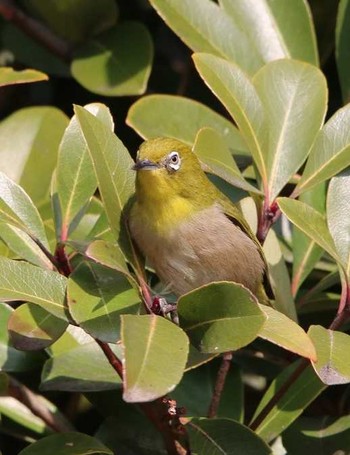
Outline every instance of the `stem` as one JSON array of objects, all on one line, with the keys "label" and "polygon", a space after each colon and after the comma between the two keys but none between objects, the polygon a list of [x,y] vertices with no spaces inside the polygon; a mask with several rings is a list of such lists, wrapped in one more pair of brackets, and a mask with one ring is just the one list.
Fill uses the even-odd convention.
[{"label": "stem", "polygon": [[12,0],[0,0],[0,15],[2,15],[6,21],[11,22],[26,34],[35,40],[61,59],[69,63],[71,56],[71,50],[70,46],[66,41],[55,34],[47,27],[42,23],[35,19],[29,16],[23,11],[16,6]]},{"label": "stem", "polygon": [[345,277],[342,281],[342,291],[337,313],[329,328],[332,330],[336,330],[342,326],[350,317],[350,286]]},{"label": "stem", "polygon": [[58,265],[58,269],[60,273],[62,273],[64,276],[69,277],[72,272],[72,268],[69,261],[68,257],[65,251],[65,247],[64,244],[60,243],[56,245],[55,257]]},{"label": "stem", "polygon": [[259,218],[258,223],[258,227],[256,236],[260,243],[263,245],[269,231],[271,227],[277,220],[280,217],[281,213],[276,202],[269,204],[267,196],[263,204]]},{"label": "stem", "polygon": [[213,394],[212,398],[208,412],[208,418],[216,417],[218,410],[222,393],[224,388],[227,376],[231,365],[231,361],[233,356],[232,352],[228,352],[223,354],[222,361],[217,376]]}]

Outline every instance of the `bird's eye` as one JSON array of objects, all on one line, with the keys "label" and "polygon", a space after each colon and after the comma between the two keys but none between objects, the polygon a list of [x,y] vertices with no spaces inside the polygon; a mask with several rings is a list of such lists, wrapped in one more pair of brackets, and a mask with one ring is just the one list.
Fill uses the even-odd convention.
[{"label": "bird's eye", "polygon": [[175,151],[173,151],[167,156],[166,161],[166,166],[168,169],[169,170],[176,171],[180,168],[181,164],[181,159],[179,153]]}]

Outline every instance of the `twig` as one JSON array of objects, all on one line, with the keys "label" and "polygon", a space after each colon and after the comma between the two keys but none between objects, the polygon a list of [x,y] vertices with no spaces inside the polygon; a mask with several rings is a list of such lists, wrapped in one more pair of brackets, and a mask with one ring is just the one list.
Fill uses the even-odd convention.
[{"label": "twig", "polygon": [[12,22],[12,23],[26,34],[35,40],[64,61],[69,62],[71,58],[71,47],[68,42],[58,36],[42,23],[35,19],[29,16],[22,10],[17,7],[12,0],[0,0],[0,13],[6,21]]},{"label": "twig", "polygon": [[350,286],[344,278],[343,283],[341,296],[337,313],[329,328],[332,330],[336,330],[342,326],[350,317]]},{"label": "twig", "polygon": [[59,272],[63,274],[64,276],[69,277],[72,272],[72,268],[65,250],[65,245],[61,243],[58,243],[56,247],[55,256],[58,266],[58,268]]},{"label": "twig", "polygon": [[221,397],[225,384],[228,372],[230,368],[232,357],[233,357],[232,352],[228,352],[223,354],[222,358],[222,362],[219,369],[217,376],[213,394],[212,398],[208,412],[208,418],[216,417]]}]

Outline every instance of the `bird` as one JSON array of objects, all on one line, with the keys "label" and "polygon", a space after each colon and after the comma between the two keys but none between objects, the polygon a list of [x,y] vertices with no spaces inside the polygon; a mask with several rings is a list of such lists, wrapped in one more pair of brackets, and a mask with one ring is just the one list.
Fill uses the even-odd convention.
[{"label": "bird", "polygon": [[130,210],[128,222],[131,236],[140,251],[147,259],[166,288],[178,297],[209,283],[220,281],[230,281],[241,284],[252,292],[261,303],[269,304],[269,297],[273,297],[267,276],[267,265],[261,246],[238,207],[211,182],[203,170],[200,162],[196,155],[188,145],[174,138],[157,137],[143,142],[139,148],[133,168],[136,172],[135,191],[135,200]]}]

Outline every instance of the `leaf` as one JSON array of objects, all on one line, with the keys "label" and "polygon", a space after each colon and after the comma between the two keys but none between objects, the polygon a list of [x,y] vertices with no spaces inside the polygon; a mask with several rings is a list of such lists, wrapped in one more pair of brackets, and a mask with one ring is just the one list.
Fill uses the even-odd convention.
[{"label": "leaf", "polygon": [[8,67],[2,67],[0,70],[0,86],[5,86],[14,84],[27,83],[48,80],[48,76],[41,72],[34,70],[30,69],[18,71]]},{"label": "leaf", "polygon": [[350,170],[349,168],[331,179],[328,190],[327,201],[327,219],[329,230],[334,241],[337,252],[346,272],[348,280],[350,281],[350,221],[349,217],[350,209]]},{"label": "leaf", "polygon": [[65,321],[69,320],[68,319],[65,301],[65,291],[67,279],[59,273],[41,269],[30,264],[0,257],[0,300],[6,301],[24,300],[38,305],[55,316]]},{"label": "leaf", "polygon": [[126,230],[126,223],[123,212],[126,205],[134,193],[134,182],[135,176],[131,169],[133,161],[126,149],[119,139],[102,123],[83,108],[75,105],[75,112],[78,120],[85,140],[87,144],[89,153],[93,162],[99,189],[108,219],[110,227],[116,240],[124,251],[131,256],[130,249],[130,240]]},{"label": "leaf", "polygon": [[[86,143],[80,129],[79,124],[75,116],[73,116],[65,132],[60,145],[56,173],[56,185],[60,206],[60,215],[62,219],[59,229],[61,242],[66,240],[74,220],[81,210],[86,206],[96,190],[97,183],[91,158],[88,152]],[[114,126],[112,117],[109,110],[105,105],[98,103],[91,103],[84,108],[89,111],[113,130]]]},{"label": "leaf", "polygon": [[84,44],[75,52],[71,65],[71,71],[75,79],[86,89],[97,94],[107,96],[121,96],[141,94],[145,92],[151,69],[153,54],[153,45],[150,34],[143,24],[136,22],[125,22],[117,25]]},{"label": "leaf", "polygon": [[320,378],[327,385],[341,384],[350,383],[350,367],[348,362],[344,355],[350,348],[350,336],[344,333],[326,329],[320,326],[312,325],[309,329],[308,333],[316,348],[317,356],[317,362],[312,362],[313,367]]},{"label": "leaf", "polygon": [[[323,253],[323,249],[296,227],[294,225],[292,241],[293,259],[293,278],[291,283],[293,296],[295,296],[302,283],[313,269]],[[326,187],[324,181],[322,183],[301,194],[299,200],[307,204],[315,209],[322,214],[325,214],[325,199]]]},{"label": "leaf", "polygon": [[18,307],[12,314],[8,323],[8,330],[13,344],[16,349],[27,351],[44,349],[49,346],[59,338],[64,332],[68,326],[67,322],[54,316],[39,306],[25,303]]},{"label": "leaf", "polygon": [[303,232],[316,242],[319,246],[329,253],[333,258],[338,259],[338,255],[334,243],[327,226],[325,216],[310,206],[302,202],[288,198],[278,198],[277,202],[282,211],[290,220],[294,224]]},{"label": "leaf", "polygon": [[316,137],[301,177],[294,191],[295,196],[332,177],[350,165],[350,132],[348,127],[350,120],[350,103],[336,112],[327,122],[319,132]]},{"label": "leaf", "polygon": [[267,130],[265,120],[265,113],[264,108],[257,92],[250,78],[239,67],[232,63],[210,54],[194,54],[193,59],[197,70],[205,82],[226,108],[236,123],[245,141],[263,180],[265,185],[267,182],[267,176],[265,152],[267,144]]},{"label": "leaf", "polygon": [[[282,3],[269,0],[236,0],[234,3],[229,0],[219,0],[219,3],[223,8],[241,28],[248,36],[252,44],[257,50],[265,62],[285,58],[293,58],[311,63],[318,66],[317,46],[311,13],[307,3],[303,0],[297,0],[292,3]],[[298,33],[294,33],[297,28]]]},{"label": "leaf", "polygon": [[[135,102],[128,111],[126,122],[130,126],[143,138],[148,139],[159,136],[173,137],[192,146],[195,140],[198,131],[204,127],[209,127],[220,133],[232,153],[243,154],[248,154],[246,146],[240,134],[237,129],[232,123],[203,104],[191,99],[178,96],[168,95],[146,95]],[[172,113],[171,117],[168,112]]]},{"label": "leaf", "polygon": [[18,110],[0,123],[0,170],[6,174],[9,178],[21,186],[37,206],[44,200],[46,200],[51,181],[52,173],[56,165],[58,146],[68,122],[66,115],[58,109],[51,107],[31,107]]},{"label": "leaf", "polygon": [[113,455],[112,451],[103,444],[97,439],[85,434],[76,432],[68,432],[66,433],[54,434],[41,439],[30,445],[21,451],[18,455],[36,455],[40,453],[42,455],[48,455],[52,453],[56,455],[88,455],[93,454],[100,455],[104,454],[109,455]]},{"label": "leaf", "polygon": [[67,290],[68,298],[68,302],[70,313],[76,322],[88,333],[95,338],[105,342],[116,343],[120,337],[120,315],[139,312],[140,305],[140,298],[137,291],[132,287],[125,275],[115,270],[90,262],[81,262],[69,278]]},{"label": "leaf", "polygon": [[16,424],[20,425],[22,431],[33,432],[37,435],[43,435],[47,434],[50,430],[43,420],[37,416],[24,404],[22,402],[11,396],[0,396],[0,412],[2,417],[2,421],[9,419],[12,425]]},{"label": "leaf", "polygon": [[206,0],[150,0],[151,4],[172,30],[195,52],[206,52],[235,62],[246,71],[251,74],[255,72],[263,63],[262,59],[244,31],[239,23],[235,23],[229,15],[221,8],[213,2]]},{"label": "leaf", "polygon": [[129,272],[125,259],[118,245],[101,240],[95,240],[88,245],[84,251],[84,255],[98,263],[111,268],[118,271],[131,278],[133,277]]},{"label": "leaf", "polygon": [[192,419],[186,426],[190,439],[191,449],[196,453],[203,455],[233,455],[238,453],[263,455],[272,453],[270,448],[252,431],[245,426],[232,420],[226,419],[203,419]]},{"label": "leaf", "polygon": [[264,253],[268,264],[268,270],[271,283],[275,296],[275,300],[273,303],[274,308],[296,322],[297,321],[297,317],[295,305],[291,290],[291,286],[289,274],[281,248],[281,245],[274,230],[270,229],[263,246]]},{"label": "leaf", "polygon": [[[99,346],[90,338],[82,343],[81,340],[75,342],[73,346],[71,340],[66,339],[66,343],[63,350],[61,347],[59,350],[53,345],[55,352],[51,358],[46,361],[42,373],[41,390],[56,390],[77,392],[81,393],[97,391],[118,389],[121,385],[121,381],[117,373],[105,357]],[[120,348],[112,345],[111,348],[119,358],[120,356]]]},{"label": "leaf", "polygon": [[22,188],[11,180],[4,174],[0,171],[0,212],[1,220],[21,229],[33,238],[39,240],[48,250],[48,242],[42,220],[37,209],[29,197]]},{"label": "leaf", "polygon": [[224,140],[214,129],[208,128],[202,128],[197,135],[193,150],[197,155],[200,160],[205,166],[205,170],[220,177],[232,185],[242,189],[256,193],[261,193],[259,190],[247,182],[242,175],[227,146]]},{"label": "leaf", "polygon": [[256,338],[264,323],[266,317],[257,304],[257,300],[250,291],[240,284],[229,282],[220,282],[206,285],[180,297],[178,304],[178,313],[181,326],[190,338],[192,344],[202,352],[209,353],[219,353],[238,349],[248,344]]},{"label": "leaf", "polygon": [[296,370],[304,367],[305,363],[295,362],[283,371],[271,384],[259,404],[256,410],[251,423],[252,424],[257,417],[263,410],[266,405],[271,399],[289,379],[292,375],[293,381],[288,389],[262,420],[255,431],[264,441],[269,442],[274,439],[285,430],[326,387],[321,381],[315,373],[312,367],[308,366],[295,378]]},{"label": "leaf", "polygon": [[139,316],[131,315],[121,315],[122,325],[122,342],[124,349],[124,386],[123,399],[128,402],[145,402],[154,400],[173,390],[180,381],[184,371],[188,354],[188,339],[184,332],[174,324],[160,316],[150,315]]},{"label": "leaf", "polygon": [[17,350],[10,341],[7,325],[13,313],[13,309],[4,303],[0,303],[0,371],[17,372],[23,372],[33,370],[39,367],[44,359],[41,353],[29,353]]},{"label": "leaf", "polygon": [[350,30],[350,7],[349,0],[340,0],[338,10],[336,28],[336,46],[335,50],[336,60],[344,104],[350,102],[350,68],[349,63],[350,51],[348,41]]},{"label": "leaf", "polygon": [[265,323],[259,334],[260,337],[301,356],[308,358],[315,361],[317,358],[315,347],[309,337],[301,327],[288,317],[272,308],[265,305],[259,305],[267,316]]},{"label": "leaf", "polygon": [[322,72],[314,66],[302,62],[286,59],[268,63],[255,75],[253,82],[262,102],[266,117],[266,127],[269,133],[267,156],[266,155],[269,196],[269,200],[273,201],[306,159],[316,135],[323,123],[327,106],[327,87],[326,80]]}]

